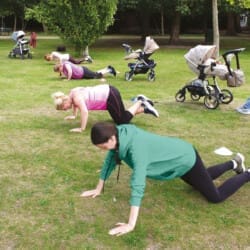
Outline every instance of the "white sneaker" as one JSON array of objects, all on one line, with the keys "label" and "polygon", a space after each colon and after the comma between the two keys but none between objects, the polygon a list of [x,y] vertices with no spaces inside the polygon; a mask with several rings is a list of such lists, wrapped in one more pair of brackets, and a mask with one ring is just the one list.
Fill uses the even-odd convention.
[{"label": "white sneaker", "polygon": [[237,165],[233,170],[238,174],[242,173],[246,171],[245,164],[244,165],[245,158],[241,153],[237,153],[235,157],[232,160],[236,162]]},{"label": "white sneaker", "polygon": [[152,106],[154,106],[154,102],[150,99],[144,95],[142,94],[137,95],[136,97],[132,98],[132,101],[135,102],[139,100],[143,101],[141,102],[145,101],[149,102]]},{"label": "white sneaker", "polygon": [[159,114],[157,110],[147,101],[143,101],[142,105],[144,106],[144,113],[149,114],[151,114],[155,116],[155,117],[159,117]]}]

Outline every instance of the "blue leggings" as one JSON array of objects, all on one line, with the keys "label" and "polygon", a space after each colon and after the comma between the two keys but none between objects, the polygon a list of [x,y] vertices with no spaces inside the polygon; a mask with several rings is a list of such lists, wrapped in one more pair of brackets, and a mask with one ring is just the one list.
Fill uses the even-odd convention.
[{"label": "blue leggings", "polygon": [[224,182],[221,186],[217,187],[214,185],[213,180],[217,178],[227,171],[233,169],[233,161],[227,161],[227,162],[206,168],[205,167],[198,153],[196,151],[196,160],[195,164],[190,171],[181,177],[184,181],[192,186],[202,194],[207,200],[211,202],[216,203],[222,202],[238,190],[242,186],[246,183],[250,181],[250,173],[246,172],[239,174],[235,175]]}]

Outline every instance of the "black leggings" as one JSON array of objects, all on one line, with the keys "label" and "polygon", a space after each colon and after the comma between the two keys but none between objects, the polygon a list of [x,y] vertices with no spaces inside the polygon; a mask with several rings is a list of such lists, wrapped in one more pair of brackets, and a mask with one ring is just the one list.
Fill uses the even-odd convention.
[{"label": "black leggings", "polygon": [[184,181],[192,186],[207,198],[208,201],[215,203],[221,202],[226,199],[238,190],[242,186],[250,180],[250,172],[245,172],[234,176],[225,181],[222,185],[217,188],[212,181],[217,178],[227,171],[233,169],[233,163],[234,162],[230,161],[207,168],[205,168],[203,163],[198,153],[196,151],[196,157],[197,157],[195,165],[193,166],[191,170],[181,177]]},{"label": "black leggings", "polygon": [[88,79],[99,79],[103,77],[103,74],[98,72],[94,72],[90,70],[86,67],[82,66],[82,67],[84,71],[84,73],[83,78]]},{"label": "black leggings", "polygon": [[73,63],[74,64],[80,64],[85,60],[83,59],[76,59],[70,56],[69,57],[69,61]]},{"label": "black leggings", "polygon": [[107,102],[107,109],[110,115],[113,119],[116,124],[126,124],[130,122],[133,117],[133,116],[130,112],[125,109],[120,93],[115,87],[111,86],[110,87],[110,91],[109,96]]}]

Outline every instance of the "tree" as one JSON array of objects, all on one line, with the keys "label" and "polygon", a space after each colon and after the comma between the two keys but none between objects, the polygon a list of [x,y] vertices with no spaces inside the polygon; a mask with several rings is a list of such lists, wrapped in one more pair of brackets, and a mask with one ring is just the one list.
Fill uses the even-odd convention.
[{"label": "tree", "polygon": [[0,7],[1,11],[0,12],[2,16],[6,16],[13,15],[14,19],[13,26],[13,30],[16,30],[17,28],[17,19],[19,18],[21,21],[21,29],[25,29],[26,22],[25,21],[25,9],[26,7],[30,7],[36,4],[39,0],[1,0]]},{"label": "tree", "polygon": [[32,16],[38,20],[43,22],[50,30],[54,32],[65,41],[74,45],[75,49],[78,54],[87,47],[94,43],[98,37],[104,33],[107,29],[114,21],[113,16],[115,14],[118,0],[43,0],[33,11],[33,15],[30,14],[33,10],[27,10],[27,18]]},{"label": "tree", "polygon": [[219,43],[220,39],[219,30],[218,13],[218,9],[217,0],[212,0],[212,10],[213,16],[212,14],[213,18],[213,44],[216,45],[217,49],[217,58],[219,54],[220,45]]},{"label": "tree", "polygon": [[235,4],[239,5],[244,8],[250,8],[250,0],[227,0],[230,4],[234,5]]}]

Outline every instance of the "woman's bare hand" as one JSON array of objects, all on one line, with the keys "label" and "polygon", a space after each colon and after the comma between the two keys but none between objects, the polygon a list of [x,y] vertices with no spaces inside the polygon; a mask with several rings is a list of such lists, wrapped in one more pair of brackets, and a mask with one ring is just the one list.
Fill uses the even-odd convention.
[{"label": "woman's bare hand", "polygon": [[95,189],[91,190],[85,191],[79,196],[84,197],[90,197],[95,198],[95,197],[100,195],[100,191],[98,189]]},{"label": "woman's bare hand", "polygon": [[132,225],[124,223],[119,223],[121,222],[117,223],[115,228],[111,229],[109,232],[110,235],[114,235],[119,236],[126,234],[132,231],[133,231],[134,227]]},{"label": "woman's bare hand", "polygon": [[67,116],[63,119],[66,120],[74,120],[76,117],[73,115],[69,115],[71,116]]},{"label": "woman's bare hand", "polygon": [[80,128],[73,128],[75,129],[71,129],[70,132],[74,132],[81,133],[83,130]]}]

